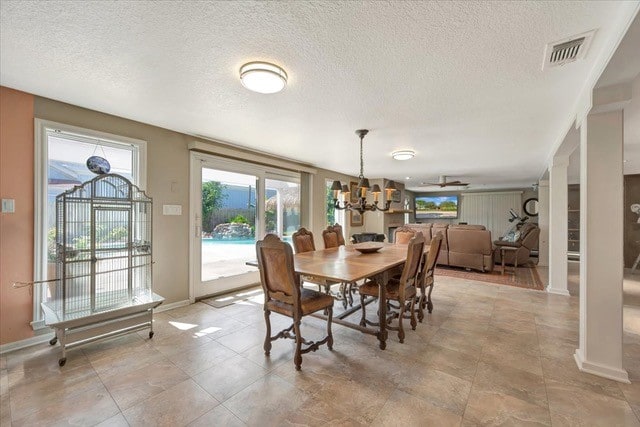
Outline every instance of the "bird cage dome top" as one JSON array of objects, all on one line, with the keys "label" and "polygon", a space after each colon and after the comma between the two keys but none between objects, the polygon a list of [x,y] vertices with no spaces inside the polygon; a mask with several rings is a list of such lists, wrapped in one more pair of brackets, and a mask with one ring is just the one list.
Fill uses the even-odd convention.
[{"label": "bird cage dome top", "polygon": [[115,199],[135,201],[151,201],[151,198],[147,196],[145,192],[135,185],[125,177],[117,174],[103,174],[97,176],[91,180],[75,187],[57,196],[57,198],[76,198],[111,199]]}]

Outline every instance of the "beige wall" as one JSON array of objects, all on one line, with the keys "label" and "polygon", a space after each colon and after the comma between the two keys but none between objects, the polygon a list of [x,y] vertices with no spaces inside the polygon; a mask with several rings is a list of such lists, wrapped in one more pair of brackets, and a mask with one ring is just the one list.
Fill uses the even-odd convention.
[{"label": "beige wall", "polygon": [[[2,214],[1,279],[0,343],[4,344],[27,338],[33,335],[30,325],[32,318],[32,297],[27,288],[19,290],[12,289],[11,285],[15,280],[33,281],[33,211],[34,117],[41,119],[142,140],[147,142],[147,164],[146,191],[154,203],[153,220],[154,290],[165,298],[167,304],[187,300],[189,285],[189,156],[188,144],[199,139],[191,136],[60,102],[19,92],[2,87],[0,92],[2,103],[0,127],[1,131],[1,180],[2,198],[16,198],[16,214]],[[311,189],[311,197],[303,195],[303,226],[311,223],[318,247],[322,247],[321,232],[326,227],[324,209],[325,179],[339,179],[346,183],[356,178],[320,169],[308,185],[303,184],[303,188]],[[182,216],[162,216],[163,204],[182,204]],[[237,158],[241,160],[248,150],[237,149]],[[208,142],[214,155],[219,144]],[[345,234],[362,231],[359,227],[351,230],[347,227]],[[270,156],[264,156],[264,163],[269,164]]]},{"label": "beige wall", "polygon": [[32,95],[6,88],[0,86],[0,195],[2,199],[15,199],[15,213],[0,213],[0,345],[28,338],[34,335],[30,323],[32,319],[33,303],[30,288],[13,289],[12,285],[14,281],[28,282],[33,280],[34,228],[33,220],[34,214],[34,200],[33,196],[34,180],[34,156],[33,119],[34,98]]}]

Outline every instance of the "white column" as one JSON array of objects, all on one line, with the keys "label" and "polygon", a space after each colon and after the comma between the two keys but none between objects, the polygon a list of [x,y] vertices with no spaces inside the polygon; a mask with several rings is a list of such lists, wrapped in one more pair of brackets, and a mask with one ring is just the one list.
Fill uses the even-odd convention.
[{"label": "white column", "polygon": [[569,156],[556,154],[549,169],[550,182],[549,193],[549,282],[546,292],[568,296],[567,265],[568,227],[568,184],[567,171],[569,163]]},{"label": "white column", "polygon": [[538,184],[538,225],[540,230],[539,241],[538,265],[543,266],[549,266],[549,220],[550,216],[549,199],[549,180],[540,180]]},{"label": "white column", "polygon": [[628,374],[622,367],[623,321],[623,176],[623,112],[620,110],[590,115],[582,122],[580,144],[581,149],[580,228],[580,326],[579,347],[575,353],[575,360],[580,370],[629,384]]}]

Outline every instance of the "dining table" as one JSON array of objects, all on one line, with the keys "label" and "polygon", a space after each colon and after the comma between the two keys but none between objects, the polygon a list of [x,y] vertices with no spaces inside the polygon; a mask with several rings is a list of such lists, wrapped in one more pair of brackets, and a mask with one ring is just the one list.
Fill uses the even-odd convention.
[{"label": "dining table", "polygon": [[[385,350],[388,333],[386,328],[387,316],[386,286],[393,273],[407,260],[407,244],[375,243],[363,243],[301,253],[294,255],[294,268],[296,273],[302,276],[311,276],[337,282],[344,282],[348,283],[366,279],[374,280],[379,286],[379,320],[377,329],[373,329],[359,323],[351,322],[345,319],[361,307],[357,306],[334,318],[332,322],[376,336],[379,342],[379,347]],[[367,248],[372,248],[379,247],[376,251],[366,251]],[[315,315],[323,318],[322,314]],[[428,245],[424,249],[428,251]]]}]

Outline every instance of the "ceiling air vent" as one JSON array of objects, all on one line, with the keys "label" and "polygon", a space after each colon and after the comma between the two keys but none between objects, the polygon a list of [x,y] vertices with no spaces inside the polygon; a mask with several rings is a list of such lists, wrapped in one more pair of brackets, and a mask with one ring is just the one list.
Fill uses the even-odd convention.
[{"label": "ceiling air vent", "polygon": [[543,70],[549,68],[557,67],[584,58],[588,49],[595,31],[592,31],[553,43],[548,44],[545,49],[545,56],[543,66]]}]

